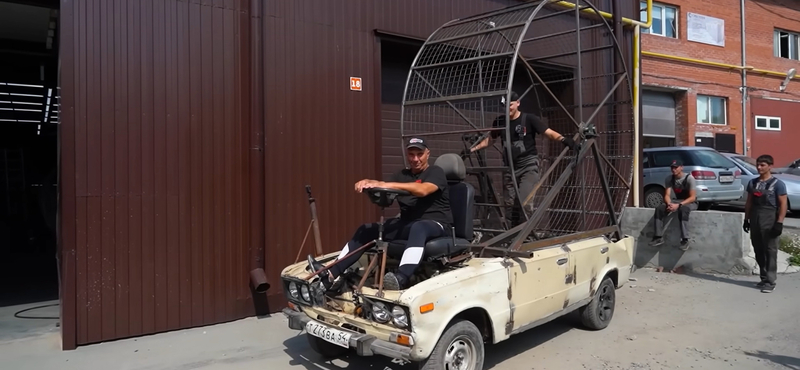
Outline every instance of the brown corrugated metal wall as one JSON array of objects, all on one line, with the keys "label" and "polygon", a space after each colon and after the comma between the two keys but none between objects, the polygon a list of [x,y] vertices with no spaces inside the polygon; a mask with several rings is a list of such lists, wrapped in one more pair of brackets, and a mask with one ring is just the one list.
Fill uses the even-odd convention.
[{"label": "brown corrugated metal wall", "polygon": [[63,108],[61,130],[61,246],[64,272],[62,308],[64,347],[225,321],[252,314],[252,301],[248,287],[250,198],[249,177],[249,84],[242,83],[250,72],[248,26],[249,1],[227,0],[199,1],[151,0],[62,0],[62,84]]},{"label": "brown corrugated metal wall", "polygon": [[[214,323],[252,315],[255,311],[247,274],[254,265],[251,253],[262,254],[272,287],[267,294],[271,313],[282,309],[284,300],[278,280],[281,269],[294,262],[310,219],[304,185],[310,185],[317,201],[324,251],[339,250],[359,223],[375,221],[378,211],[364,196],[353,192],[352,184],[363,177],[379,178],[388,154],[382,144],[382,111],[400,111],[394,107],[381,105],[381,52],[376,30],[424,39],[445,21],[514,4],[517,0],[349,0],[332,3],[324,0],[62,0],[61,27],[62,84],[60,245],[62,268],[62,326],[64,349],[87,343]],[[349,91],[350,76],[362,77],[363,92]],[[309,238],[303,254],[313,252],[313,238]]]}]

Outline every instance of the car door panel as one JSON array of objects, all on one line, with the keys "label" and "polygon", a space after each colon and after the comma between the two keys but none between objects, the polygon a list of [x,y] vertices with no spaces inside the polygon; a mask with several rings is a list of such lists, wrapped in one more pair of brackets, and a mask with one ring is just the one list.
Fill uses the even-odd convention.
[{"label": "car door panel", "polygon": [[557,246],[536,250],[532,258],[516,258],[508,259],[509,265],[510,297],[512,312],[512,330],[516,331],[535,321],[539,320],[559,311],[563,308],[567,293],[572,284],[567,282],[567,278],[570,258],[568,251]]}]

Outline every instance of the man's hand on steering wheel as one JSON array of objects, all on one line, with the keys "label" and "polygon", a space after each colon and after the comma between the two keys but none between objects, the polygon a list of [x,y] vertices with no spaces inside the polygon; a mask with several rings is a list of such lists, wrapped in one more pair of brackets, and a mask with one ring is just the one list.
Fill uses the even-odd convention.
[{"label": "man's hand on steering wheel", "polygon": [[381,181],[366,179],[360,181],[355,184],[355,190],[360,193],[365,189],[377,187],[383,187],[383,182]]}]

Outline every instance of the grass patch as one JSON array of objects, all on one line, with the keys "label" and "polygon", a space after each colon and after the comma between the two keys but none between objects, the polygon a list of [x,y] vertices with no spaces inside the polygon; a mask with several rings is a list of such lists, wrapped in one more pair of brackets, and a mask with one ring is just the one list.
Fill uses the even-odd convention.
[{"label": "grass patch", "polygon": [[788,263],[793,266],[800,266],[800,240],[787,235],[782,235],[779,239],[779,250],[789,254]]}]

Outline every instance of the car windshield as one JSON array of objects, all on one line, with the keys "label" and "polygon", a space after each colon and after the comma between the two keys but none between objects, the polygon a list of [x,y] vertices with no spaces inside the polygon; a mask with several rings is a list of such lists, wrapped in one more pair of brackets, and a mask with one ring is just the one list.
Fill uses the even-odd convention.
[{"label": "car windshield", "polygon": [[756,162],[753,158],[745,156],[737,156],[732,158],[734,159],[734,160],[752,174],[758,174],[758,171],[756,167]]},{"label": "car windshield", "polygon": [[697,165],[712,168],[730,168],[735,166],[732,161],[720,154],[714,151],[708,150],[697,150],[692,152],[698,161]]}]

